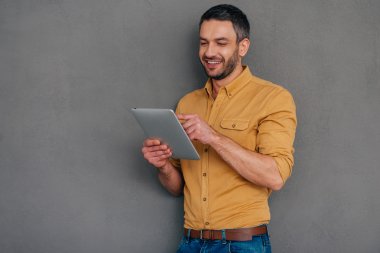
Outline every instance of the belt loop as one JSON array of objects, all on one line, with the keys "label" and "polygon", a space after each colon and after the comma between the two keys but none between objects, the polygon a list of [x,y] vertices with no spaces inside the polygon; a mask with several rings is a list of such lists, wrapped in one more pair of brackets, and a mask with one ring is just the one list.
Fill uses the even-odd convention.
[{"label": "belt loop", "polygon": [[187,234],[186,243],[189,243],[191,231],[191,229],[188,229]]},{"label": "belt loop", "polygon": [[200,230],[200,238],[202,241],[203,237],[203,230]]},{"label": "belt loop", "polygon": [[224,228],[222,231],[221,229],[222,235],[222,244],[226,244],[227,243],[226,238],[226,232]]}]

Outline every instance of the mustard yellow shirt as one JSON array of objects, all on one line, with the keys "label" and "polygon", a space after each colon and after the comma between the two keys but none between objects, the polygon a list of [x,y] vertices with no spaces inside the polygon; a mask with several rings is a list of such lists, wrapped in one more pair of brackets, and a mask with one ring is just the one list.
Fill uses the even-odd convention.
[{"label": "mustard yellow shirt", "polygon": [[[294,162],[293,155],[293,143],[295,136],[296,122],[296,109],[292,96],[286,89],[252,75],[248,67],[244,67],[243,71],[236,79],[226,86],[220,89],[216,99],[212,99],[212,85],[209,79],[204,88],[196,90],[184,96],[179,102],[177,108],[177,113],[197,114],[215,130],[233,140],[246,149],[273,157],[277,164],[279,171],[284,182],[290,176]],[[242,177],[225,162],[211,147],[195,141],[194,144],[201,158],[200,160],[180,160],[180,165],[174,160],[173,164],[181,169],[185,181],[184,190],[184,227],[194,229],[222,229],[251,227],[269,223],[270,217],[268,198],[271,193],[270,189],[253,184]]]}]

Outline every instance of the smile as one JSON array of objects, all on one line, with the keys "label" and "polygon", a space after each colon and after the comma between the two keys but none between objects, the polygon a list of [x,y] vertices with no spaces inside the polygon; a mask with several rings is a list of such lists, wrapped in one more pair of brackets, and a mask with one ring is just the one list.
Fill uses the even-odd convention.
[{"label": "smile", "polygon": [[207,64],[218,64],[222,62],[220,61],[210,60],[205,62],[209,63]]}]

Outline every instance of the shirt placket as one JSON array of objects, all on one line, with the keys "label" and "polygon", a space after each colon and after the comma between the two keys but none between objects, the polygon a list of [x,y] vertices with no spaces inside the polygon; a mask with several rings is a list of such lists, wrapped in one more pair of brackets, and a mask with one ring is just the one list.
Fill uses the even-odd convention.
[{"label": "shirt placket", "polygon": [[[207,230],[211,227],[209,211],[209,152],[209,145],[204,145],[203,150],[202,168],[201,197],[201,206],[204,226]],[[211,126],[213,126],[221,108],[225,97],[225,93],[220,90],[218,95],[214,101],[212,101],[212,98],[209,98],[207,114],[208,118],[207,122]]]}]

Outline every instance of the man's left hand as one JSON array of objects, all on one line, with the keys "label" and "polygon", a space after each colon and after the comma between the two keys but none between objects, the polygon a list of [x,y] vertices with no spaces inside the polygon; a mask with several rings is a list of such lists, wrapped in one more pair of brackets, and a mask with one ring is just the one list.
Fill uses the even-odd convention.
[{"label": "man's left hand", "polygon": [[213,129],[203,120],[196,114],[178,114],[177,117],[180,121],[185,131],[191,140],[195,140],[199,141],[204,144],[210,144],[210,143],[216,135],[216,133],[214,129]]}]

